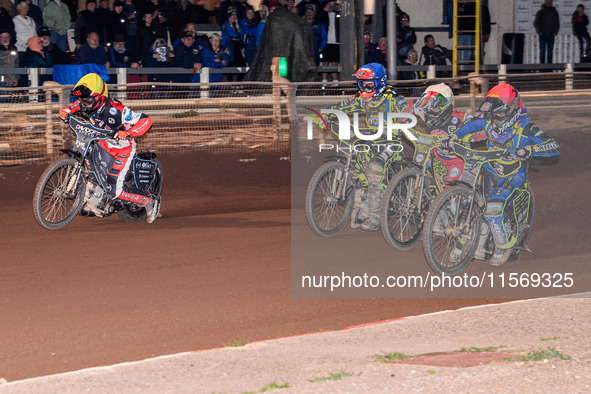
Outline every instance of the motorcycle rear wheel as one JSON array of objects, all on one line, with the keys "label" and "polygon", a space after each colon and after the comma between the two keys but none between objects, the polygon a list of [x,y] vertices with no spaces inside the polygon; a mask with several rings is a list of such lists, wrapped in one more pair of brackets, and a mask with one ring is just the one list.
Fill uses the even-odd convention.
[{"label": "motorcycle rear wheel", "polygon": [[314,233],[322,237],[331,237],[335,236],[343,230],[350,219],[354,204],[354,192],[345,191],[345,200],[335,194],[339,192],[335,188],[340,190],[344,181],[344,174],[345,165],[337,161],[331,161],[324,164],[318,168],[312,177],[308,185],[305,201],[305,210],[306,216],[309,226]]},{"label": "motorcycle rear wheel", "polygon": [[80,176],[76,185],[69,184],[78,174],[81,169],[79,163],[74,159],[69,158],[58,161],[50,165],[42,174],[36,186],[33,201],[33,210],[36,221],[44,228],[50,230],[56,230],[64,227],[71,222],[80,211],[82,205],[85,192],[85,185]]}]

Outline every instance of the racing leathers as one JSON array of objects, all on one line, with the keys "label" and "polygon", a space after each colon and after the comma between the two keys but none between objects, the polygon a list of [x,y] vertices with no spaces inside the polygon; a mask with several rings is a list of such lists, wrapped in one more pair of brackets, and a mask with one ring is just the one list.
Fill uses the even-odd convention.
[{"label": "racing leathers", "polygon": [[517,238],[511,237],[510,222],[504,219],[504,211],[506,203],[516,189],[522,188],[527,179],[528,171],[528,157],[547,157],[559,155],[559,146],[557,142],[548,136],[534,123],[527,116],[527,111],[524,107],[519,117],[512,127],[513,136],[504,143],[499,143],[494,140],[492,135],[493,131],[491,122],[483,117],[475,118],[466,122],[454,135],[460,139],[469,134],[485,129],[488,137],[487,142],[488,149],[507,149],[513,152],[510,157],[484,164],[484,182],[487,199],[485,215],[497,248],[505,250],[511,248],[514,244]]},{"label": "racing leathers", "polygon": [[[429,128],[429,133],[432,135],[452,135],[465,122],[473,118],[473,115],[461,111],[453,110],[448,118],[442,123],[438,123],[434,126]],[[448,182],[460,179],[463,170],[464,164],[463,160],[455,155],[456,154],[441,151],[436,148],[433,149],[433,153],[447,169],[447,173],[446,182]],[[467,142],[482,141],[488,138],[485,131],[477,131],[473,134],[470,134],[464,137],[461,142]]]},{"label": "racing leathers", "polygon": [[[337,109],[346,113],[359,113],[365,116],[366,128],[359,125],[360,133],[374,135],[382,127],[382,138],[371,140],[352,139],[350,149],[359,153],[353,170],[362,181],[366,180],[367,189],[366,204],[361,205],[357,218],[353,217],[352,226],[358,227],[360,221],[362,229],[375,231],[379,229],[379,220],[381,200],[388,183],[388,170],[392,162],[402,158],[400,130],[394,129],[391,140],[385,139],[387,116],[387,112],[402,113],[411,113],[413,107],[412,102],[408,102],[389,85],[383,93],[368,100],[360,97],[359,93],[329,109]],[[338,134],[338,121],[333,117],[329,115],[327,119],[334,133]],[[398,119],[394,118],[393,123],[407,123],[411,120],[407,118]],[[384,122],[379,121],[381,116]],[[358,195],[355,200],[360,200]],[[360,201],[356,201],[357,206]]]},{"label": "racing leathers", "polygon": [[[100,181],[104,183],[105,190],[110,197],[144,206],[148,204],[152,197],[149,192],[125,185],[124,181],[136,153],[136,143],[134,138],[141,136],[151,128],[153,122],[146,114],[134,112],[117,100],[106,98],[105,103],[88,119],[94,126],[108,130],[113,130],[113,134],[119,131],[118,136],[129,136],[125,139],[113,138],[98,141],[101,151],[108,154],[100,156],[104,166],[97,166],[105,172],[99,175]],[[70,114],[74,114],[80,110],[80,103],[78,100],[58,113],[63,120]]]}]

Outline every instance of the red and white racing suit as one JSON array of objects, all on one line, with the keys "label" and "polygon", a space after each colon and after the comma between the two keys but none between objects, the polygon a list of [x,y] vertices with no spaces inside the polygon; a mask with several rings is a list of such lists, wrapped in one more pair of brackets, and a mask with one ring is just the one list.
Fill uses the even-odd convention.
[{"label": "red and white racing suit", "polygon": [[[458,128],[467,120],[473,118],[473,115],[465,112],[454,110],[449,118],[445,122],[430,129],[429,131],[431,135],[453,135]],[[463,171],[464,163],[463,159],[453,154],[444,154],[437,149],[434,149],[434,154],[438,157],[448,170],[447,178],[447,182],[459,179]],[[487,139],[487,135],[485,131],[471,135],[471,141],[482,141]]]},{"label": "red and white racing suit", "polygon": [[[98,141],[98,145],[113,158],[107,172],[105,190],[113,198],[145,205],[150,202],[151,196],[149,192],[136,188],[125,186],[124,181],[136,153],[136,144],[134,138],[141,136],[152,127],[152,120],[146,115],[142,113],[135,113],[116,99],[105,98],[105,102],[89,119],[94,126],[108,130],[122,130],[131,137],[127,139],[118,139],[112,138]],[[65,119],[67,114],[78,112],[80,109],[79,100],[59,112],[60,118]]]}]

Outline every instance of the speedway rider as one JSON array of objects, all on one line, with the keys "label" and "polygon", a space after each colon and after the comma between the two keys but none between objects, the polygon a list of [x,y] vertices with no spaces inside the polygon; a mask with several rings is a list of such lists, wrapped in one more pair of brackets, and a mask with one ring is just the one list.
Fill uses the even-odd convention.
[{"label": "speedway rider", "polygon": [[153,122],[146,114],[134,112],[117,100],[109,98],[107,85],[97,73],[90,73],[81,78],[75,86],[71,94],[78,99],[73,103],[59,112],[60,119],[67,121],[70,115],[78,113],[91,122],[94,126],[108,130],[118,130],[112,138],[98,141],[98,145],[109,155],[103,160],[107,163],[106,176],[102,174],[106,181],[105,189],[110,197],[124,201],[135,203],[141,206],[145,206],[148,223],[152,223],[158,215],[160,206],[160,196],[152,195],[148,192],[125,185],[124,181],[136,152],[136,144],[134,138],[141,136],[151,128]]},{"label": "speedway rider", "polygon": [[[411,112],[412,106],[392,87],[387,85],[387,76],[386,71],[380,63],[369,63],[357,70],[353,75],[358,81],[358,91],[355,95],[331,108],[340,110],[347,113],[361,112],[367,114],[366,118],[367,128],[372,129],[377,128],[378,122],[376,116],[383,113],[392,112]],[[356,196],[356,207],[361,205],[358,215],[352,215],[351,227],[355,228],[360,227],[364,230],[375,231],[379,229],[380,217],[380,206],[382,197],[387,185],[387,172],[390,164],[396,157],[397,150],[386,149],[382,147],[363,167],[356,169],[363,172],[368,182],[367,204],[361,204],[358,192]],[[373,141],[376,142],[385,142],[400,143],[400,137],[394,134],[393,141]],[[335,123],[331,121],[331,114],[326,117],[334,128]],[[365,153],[359,154],[365,159]]]},{"label": "speedway rider", "polygon": [[[454,108],[455,98],[452,89],[444,83],[440,83],[428,87],[414,105],[414,112],[424,120],[431,135],[451,135],[467,120],[474,117],[466,112],[459,111]],[[446,167],[448,171],[446,181],[451,181],[459,179],[461,175],[464,163],[462,159],[451,153],[434,149],[434,153]],[[487,137],[486,131],[481,131],[469,135],[463,138],[463,142],[484,141]]]},{"label": "speedway rider", "polygon": [[[501,83],[489,91],[480,106],[479,111],[483,113],[479,117],[468,121],[444,142],[444,147],[451,149],[455,140],[484,129],[488,135],[487,145],[489,149],[509,149],[508,155],[501,160],[484,164],[484,185],[490,189],[487,199],[485,215],[495,243],[495,249],[489,264],[495,266],[503,266],[508,260],[513,245],[509,242],[510,230],[506,229],[503,217],[506,202],[514,190],[522,187],[527,179],[528,171],[527,160],[531,157],[544,157],[557,156],[559,152],[559,145],[555,140],[549,137],[534,123],[527,117],[527,111],[517,90],[509,84]],[[458,261],[462,250],[456,245],[450,256],[450,261]]]}]

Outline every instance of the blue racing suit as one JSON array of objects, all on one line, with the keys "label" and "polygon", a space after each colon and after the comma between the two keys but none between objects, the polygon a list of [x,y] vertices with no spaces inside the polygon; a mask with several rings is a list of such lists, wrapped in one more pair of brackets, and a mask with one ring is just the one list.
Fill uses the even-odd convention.
[{"label": "blue racing suit", "polygon": [[[485,214],[496,245],[501,249],[507,249],[513,246],[516,239],[511,237],[510,224],[504,218],[504,209],[507,201],[515,190],[522,187],[527,179],[527,172],[528,168],[527,161],[518,161],[509,158],[484,164],[484,185],[492,185],[487,200]],[[530,157],[547,157],[559,155],[559,145],[555,140],[549,137],[534,123],[527,117],[527,110],[523,108],[522,113],[512,127],[514,136],[505,143],[498,143],[492,137],[492,126],[490,121],[482,117],[475,118],[467,121],[454,135],[459,139],[469,134],[475,133],[484,129],[488,136],[487,145],[488,149],[507,149],[515,151],[520,148],[524,148],[530,151]]]}]

